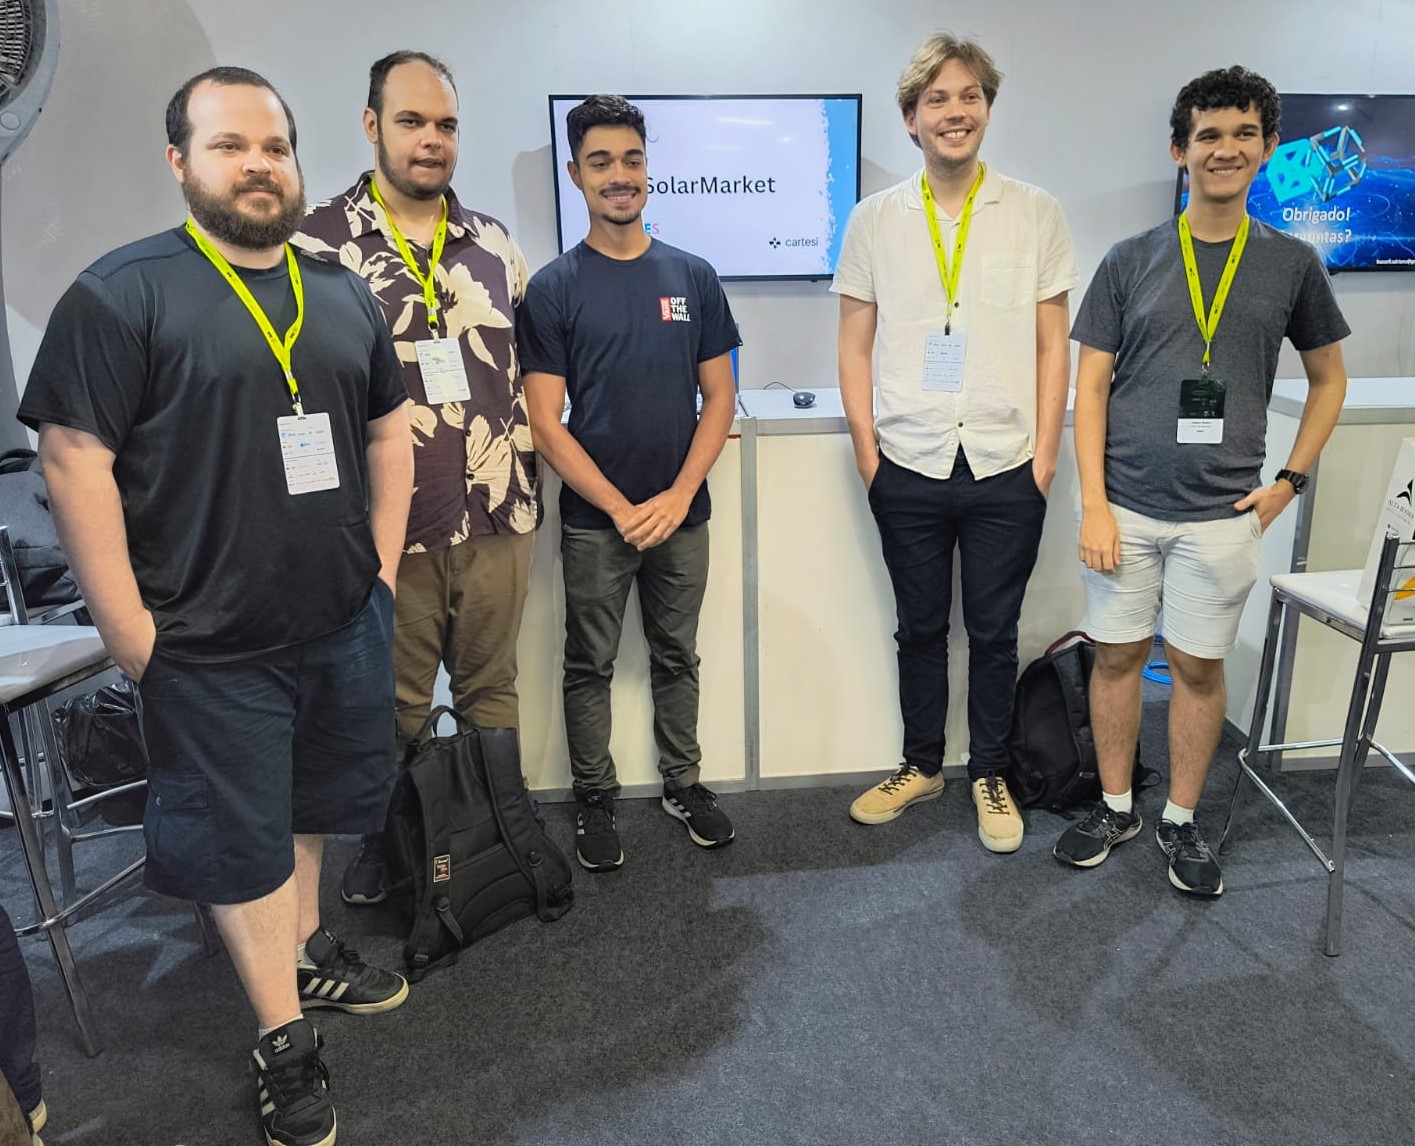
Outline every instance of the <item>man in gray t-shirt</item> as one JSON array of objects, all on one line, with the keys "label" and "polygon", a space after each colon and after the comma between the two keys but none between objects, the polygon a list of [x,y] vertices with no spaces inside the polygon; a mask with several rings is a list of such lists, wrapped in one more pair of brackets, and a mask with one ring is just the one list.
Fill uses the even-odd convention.
[{"label": "man in gray t-shirt", "polygon": [[[1235,647],[1239,619],[1256,577],[1262,533],[1300,492],[1340,412],[1347,382],[1339,341],[1350,334],[1315,250],[1246,216],[1247,190],[1277,144],[1281,103],[1269,82],[1239,67],[1206,73],[1183,88],[1171,113],[1171,155],[1190,178],[1190,201],[1183,215],[1112,247],[1086,293],[1071,334],[1081,344],[1074,422],[1082,498],[1080,550],[1088,602],[1087,628],[1098,643],[1091,685],[1091,713],[1104,801],[1060,837],[1053,854],[1076,867],[1093,867],[1142,827],[1130,787],[1140,714],[1140,684],[1161,604],[1174,689],[1170,709],[1170,790],[1156,834],[1175,887],[1204,896],[1223,892],[1221,873],[1193,818],[1225,717],[1223,659]],[[1267,407],[1284,336],[1299,350],[1310,387],[1297,440],[1272,486],[1262,486]]]}]

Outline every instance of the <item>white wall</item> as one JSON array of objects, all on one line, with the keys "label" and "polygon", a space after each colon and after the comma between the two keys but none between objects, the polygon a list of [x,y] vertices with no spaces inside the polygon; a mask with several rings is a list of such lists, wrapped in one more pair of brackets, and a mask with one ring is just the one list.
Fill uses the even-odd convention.
[{"label": "white wall", "polygon": [[[948,6],[914,0],[627,0],[613,6],[566,0],[421,0],[413,4],[355,0],[60,0],[62,52],[52,99],[31,136],[3,170],[3,260],[17,376],[24,380],[52,304],[79,269],[113,246],[178,222],[182,205],[162,160],[162,115],[168,95],[188,76],[217,62],[247,65],[267,75],[286,95],[300,122],[300,151],[312,199],[340,190],[371,160],[359,126],[370,61],[397,46],[423,48],[445,57],[458,76],[464,127],[457,189],[464,200],[507,221],[536,267],[555,255],[546,94],[593,90],[678,93],[856,91],[865,93],[862,180],[867,194],[909,174],[918,161],[891,99],[894,84],[916,41],[941,28],[980,37],[1006,75],[983,154],[998,169],[1048,188],[1064,205],[1076,237],[1084,283],[1111,242],[1161,219],[1172,207],[1173,169],[1167,154],[1167,112],[1178,86],[1202,70],[1241,61],[1288,91],[1409,91],[1415,48],[1415,4],[1351,0],[1341,14],[1326,0],[1195,0],[1170,6],[1117,0],[960,0]],[[834,303],[822,283],[740,283],[728,287],[744,335],[743,384],[758,387],[773,379],[818,386],[834,382]],[[1415,375],[1415,275],[1383,273],[1339,277],[1336,288],[1354,331],[1346,352],[1353,375]],[[1299,371],[1289,349],[1282,373]]]}]

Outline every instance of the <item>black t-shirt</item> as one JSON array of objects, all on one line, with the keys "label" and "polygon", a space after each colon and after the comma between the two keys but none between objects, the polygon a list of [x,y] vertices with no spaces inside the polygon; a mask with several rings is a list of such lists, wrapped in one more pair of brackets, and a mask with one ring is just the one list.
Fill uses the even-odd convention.
[{"label": "black t-shirt", "polygon": [[[306,314],[291,362],[306,413],[329,414],[340,482],[337,489],[292,495],[288,492],[276,421],[293,411],[282,371],[247,308],[181,228],[119,248],[85,270],[59,301],[49,322],[20,406],[19,419],[32,428],[47,422],[92,433],[117,455],[113,472],[122,498],[131,562],[144,604],[153,611],[162,652],[190,661],[237,658],[307,640],[347,624],[363,606],[380,565],[368,519],[367,422],[393,412],[407,397],[388,330],[363,280],[339,266],[300,255]],[[284,260],[274,270],[237,270],[282,337],[295,315],[294,297]]]},{"label": "black t-shirt", "polygon": [[[635,505],[670,488],[688,454],[697,424],[698,364],[727,353],[741,342],[717,274],[705,260],[655,240],[643,255],[633,260],[610,259],[582,242],[532,276],[517,323],[518,351],[523,371],[564,376],[571,405],[568,429],[610,482]],[[611,519],[565,485],[560,500],[562,522],[577,528],[613,528]],[[706,481],[695,494],[683,526],[699,525],[711,515]]]}]

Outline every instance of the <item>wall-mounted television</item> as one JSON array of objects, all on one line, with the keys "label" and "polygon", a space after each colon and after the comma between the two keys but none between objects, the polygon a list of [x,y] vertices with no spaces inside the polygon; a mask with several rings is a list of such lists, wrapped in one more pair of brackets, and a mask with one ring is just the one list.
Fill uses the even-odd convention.
[{"label": "wall-mounted television", "polygon": [[[815,95],[627,96],[646,116],[649,191],[642,224],[653,237],[707,259],[723,279],[822,279],[833,275],[849,213],[860,197],[860,94]],[[583,200],[566,171],[569,152],[564,116],[586,97],[556,94],[549,97],[559,250],[568,250],[585,237],[589,223]]]},{"label": "wall-mounted television", "polygon": [[[1308,241],[1317,249],[1329,271],[1415,270],[1415,95],[1283,94],[1280,141],[1272,158],[1262,168],[1249,193],[1248,214],[1277,229]],[[1187,204],[1187,174],[1181,170],[1176,189],[1176,214]]]}]

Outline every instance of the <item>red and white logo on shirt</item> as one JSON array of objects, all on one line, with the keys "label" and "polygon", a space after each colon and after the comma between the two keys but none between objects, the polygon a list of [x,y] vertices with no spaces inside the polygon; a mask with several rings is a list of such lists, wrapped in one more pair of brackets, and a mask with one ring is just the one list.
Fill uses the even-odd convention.
[{"label": "red and white logo on shirt", "polygon": [[660,299],[661,317],[664,322],[674,321],[681,322],[690,322],[691,318],[688,310],[688,301],[686,297],[672,296],[667,296]]}]

